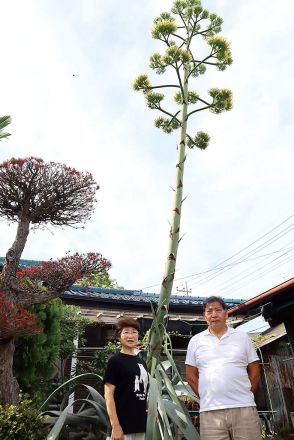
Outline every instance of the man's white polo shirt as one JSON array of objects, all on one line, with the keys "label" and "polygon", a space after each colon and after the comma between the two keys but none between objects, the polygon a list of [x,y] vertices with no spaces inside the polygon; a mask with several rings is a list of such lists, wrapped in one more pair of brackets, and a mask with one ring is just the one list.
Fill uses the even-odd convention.
[{"label": "man's white polo shirt", "polygon": [[200,412],[211,410],[240,407],[255,406],[254,396],[251,390],[251,386],[247,372],[247,365],[252,362],[259,360],[255,349],[250,339],[247,334],[229,327],[227,331],[220,339],[210,333],[208,329],[192,337],[188,346],[185,364],[197,367],[199,374]]}]

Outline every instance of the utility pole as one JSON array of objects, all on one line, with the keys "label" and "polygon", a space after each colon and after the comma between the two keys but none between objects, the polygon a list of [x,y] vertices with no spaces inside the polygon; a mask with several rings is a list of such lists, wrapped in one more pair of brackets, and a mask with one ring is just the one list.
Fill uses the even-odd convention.
[{"label": "utility pole", "polygon": [[185,283],[185,288],[179,289],[178,287],[176,288],[177,292],[178,293],[185,293],[188,297],[189,293],[192,293],[192,289],[190,287],[188,290],[187,280]]}]

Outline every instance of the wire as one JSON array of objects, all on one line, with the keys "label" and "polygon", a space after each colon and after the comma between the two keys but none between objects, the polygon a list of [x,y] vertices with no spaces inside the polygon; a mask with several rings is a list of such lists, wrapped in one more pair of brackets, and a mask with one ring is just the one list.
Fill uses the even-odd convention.
[{"label": "wire", "polygon": [[[285,219],[277,225],[255,240],[248,245],[244,247],[240,250],[232,255],[231,257],[227,258],[211,268],[203,271],[182,277],[176,278],[175,281],[179,281],[184,279],[201,277],[202,275],[209,274],[217,270],[216,277],[220,271],[227,271],[233,266],[242,262],[242,258],[254,255],[259,251],[263,249],[285,235],[293,229],[293,223],[275,235],[265,242],[255,248],[236,261],[224,267],[219,267],[224,263],[229,261],[261,240],[270,234],[288,221],[294,217],[294,213]],[[156,287],[161,285],[161,283],[155,284],[143,287],[141,290],[150,289],[148,288]],[[202,278],[201,283],[205,280]],[[207,276],[211,278],[212,280],[211,275]],[[200,284],[198,283],[196,286]]]},{"label": "wire", "polygon": [[[255,266],[252,266],[244,271],[240,272],[233,277],[229,280],[224,281],[220,286],[218,290],[218,291],[222,291],[224,288],[229,287],[233,284],[233,285],[247,277],[261,270],[268,265],[270,265],[277,260],[290,253],[293,251],[293,247],[292,250],[290,247],[290,250],[288,250],[282,254],[254,270],[248,273],[246,272],[251,268]],[[243,273],[247,273],[243,277],[239,278]],[[234,279],[237,278],[237,280],[232,282],[233,278]],[[225,287],[220,287],[223,286]]]},{"label": "wire", "polygon": [[[276,235],[248,253],[243,257],[245,257],[254,255],[261,250],[267,247],[294,229],[294,224],[292,224],[286,228]],[[220,275],[220,272],[224,273],[231,269],[231,267],[230,267],[223,270],[221,269],[220,268],[217,274],[207,276],[203,279],[198,282],[194,283],[190,283],[190,286],[194,286],[196,287],[201,285],[207,281],[214,279]],[[239,261],[242,259],[238,259],[240,260],[235,261],[235,263],[241,262]]]}]

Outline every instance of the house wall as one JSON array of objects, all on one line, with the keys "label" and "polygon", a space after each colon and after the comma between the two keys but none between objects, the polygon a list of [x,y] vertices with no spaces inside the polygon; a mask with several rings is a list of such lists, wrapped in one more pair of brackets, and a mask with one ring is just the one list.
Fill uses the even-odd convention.
[{"label": "house wall", "polygon": [[264,378],[267,380],[268,387],[267,400],[268,410],[274,410],[274,421],[277,427],[281,428],[286,425],[291,425],[291,418],[290,413],[294,411],[294,360],[287,337],[286,336],[261,348],[264,362],[263,367]]}]

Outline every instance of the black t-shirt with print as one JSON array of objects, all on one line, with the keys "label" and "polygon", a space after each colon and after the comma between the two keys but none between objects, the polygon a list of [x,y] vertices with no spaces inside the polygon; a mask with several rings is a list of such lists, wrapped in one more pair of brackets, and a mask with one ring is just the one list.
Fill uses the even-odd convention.
[{"label": "black t-shirt with print", "polygon": [[148,376],[146,363],[138,355],[130,355],[122,353],[117,353],[110,358],[107,365],[104,377],[104,383],[109,383],[115,385],[114,397],[117,415],[124,434],[141,433],[146,431],[147,412],[146,411],[146,403],[148,387]]}]

